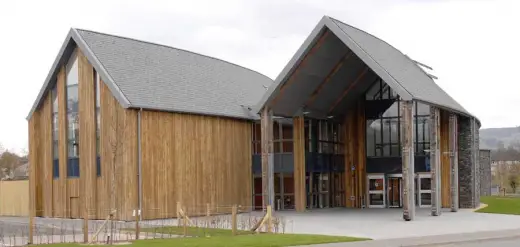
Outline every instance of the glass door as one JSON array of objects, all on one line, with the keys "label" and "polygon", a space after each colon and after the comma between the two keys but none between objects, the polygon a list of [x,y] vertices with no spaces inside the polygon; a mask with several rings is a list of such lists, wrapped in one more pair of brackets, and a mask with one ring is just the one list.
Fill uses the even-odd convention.
[{"label": "glass door", "polygon": [[431,207],[432,192],[431,187],[431,174],[427,173],[421,173],[417,174],[417,193],[418,205],[420,208]]},{"label": "glass door", "polygon": [[330,188],[329,181],[329,174],[327,173],[320,173],[319,180],[320,180],[319,193],[319,207],[322,208],[328,208],[329,206],[329,186]]},{"label": "glass door", "polygon": [[402,174],[391,174],[387,176],[387,199],[388,207],[394,208],[398,208],[402,207],[402,193],[403,195],[402,187]]},{"label": "glass door", "polygon": [[385,192],[385,176],[381,174],[381,175],[377,174],[379,175],[369,175],[367,176],[368,190],[368,208],[385,208],[386,205],[385,200],[386,199]]}]

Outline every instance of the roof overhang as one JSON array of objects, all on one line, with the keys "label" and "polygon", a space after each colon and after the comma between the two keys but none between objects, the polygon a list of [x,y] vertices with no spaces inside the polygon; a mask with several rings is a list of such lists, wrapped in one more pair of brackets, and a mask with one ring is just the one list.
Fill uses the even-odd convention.
[{"label": "roof overhang", "polygon": [[295,115],[304,114],[317,118],[331,118],[342,117],[347,110],[354,104],[377,79],[381,78],[405,100],[412,100],[412,96],[386,71],[332,21],[329,17],[325,16],[320,21],[276,79],[254,110],[259,112],[268,104],[274,115],[290,117]]},{"label": "roof overhang", "polygon": [[[265,107],[269,107],[273,111],[273,115],[289,117],[304,114],[317,118],[340,117],[361,97],[377,78],[381,78],[404,100],[411,100],[418,101],[478,120],[461,107],[451,107],[442,101],[425,99],[421,96],[412,95],[384,64],[379,63],[382,57],[374,57],[370,54],[375,51],[368,49],[362,42],[368,42],[379,39],[369,34],[370,39],[360,40],[358,35],[355,40],[330,17],[324,16],[271,85],[253,110],[258,113]],[[418,70],[423,71],[416,62],[387,44],[384,49],[392,49],[393,55],[399,54],[412,62],[413,66],[402,69]],[[431,76],[427,76],[429,83],[438,90],[443,90],[437,87]],[[406,74],[406,71],[398,71],[402,74]],[[452,100],[449,94],[447,99]],[[424,82],[426,78],[421,78]]]}]

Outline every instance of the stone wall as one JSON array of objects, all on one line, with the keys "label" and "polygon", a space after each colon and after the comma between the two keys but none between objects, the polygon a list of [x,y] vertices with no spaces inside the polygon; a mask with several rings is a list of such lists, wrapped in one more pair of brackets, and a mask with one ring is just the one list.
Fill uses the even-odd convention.
[{"label": "stone wall", "polygon": [[489,150],[480,150],[479,153],[480,159],[479,157],[480,173],[480,195],[483,196],[490,196],[491,194],[492,177],[491,174],[491,151]]},{"label": "stone wall", "polygon": [[480,202],[480,181],[479,151],[479,142],[478,144],[479,136],[479,131],[480,125],[472,118],[459,116],[458,137],[458,155],[459,177],[459,202],[460,208],[475,208],[479,206]]}]

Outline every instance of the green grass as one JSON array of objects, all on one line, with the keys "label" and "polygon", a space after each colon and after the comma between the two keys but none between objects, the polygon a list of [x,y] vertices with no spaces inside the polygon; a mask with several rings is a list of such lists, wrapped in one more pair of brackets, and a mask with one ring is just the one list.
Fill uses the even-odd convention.
[{"label": "green grass", "polygon": [[[349,237],[316,235],[296,234],[250,234],[248,235],[226,236],[199,237],[166,239],[144,240],[133,241],[130,245],[123,245],[121,246],[144,247],[164,247],[171,246],[194,247],[210,246],[213,247],[276,247],[304,245],[346,242],[362,241],[367,239]],[[81,247],[81,244],[45,244],[41,247]]]},{"label": "green grass", "polygon": [[475,212],[484,213],[507,214],[516,215],[520,215],[520,197],[511,197],[489,196],[481,197],[481,202],[487,204],[488,206],[484,208],[478,210]]},{"label": "green grass", "polygon": [[[210,228],[196,227],[187,227],[187,236],[205,237],[210,236],[232,236],[232,231],[229,229]],[[141,232],[156,233],[161,234],[180,235],[184,235],[184,228],[181,226],[173,226],[169,227],[145,228],[141,228]],[[240,231],[240,230],[236,232],[238,235],[251,234],[251,231]]]}]

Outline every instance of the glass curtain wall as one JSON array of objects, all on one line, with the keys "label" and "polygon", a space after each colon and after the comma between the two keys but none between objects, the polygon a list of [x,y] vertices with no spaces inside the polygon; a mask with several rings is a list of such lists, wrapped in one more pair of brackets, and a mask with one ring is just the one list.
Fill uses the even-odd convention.
[{"label": "glass curtain wall", "polygon": [[67,173],[68,177],[80,177],[79,160],[79,108],[78,85],[79,82],[78,77],[78,60],[76,52],[75,50],[67,63],[66,70],[66,83],[67,105],[67,112],[68,128],[67,135],[68,141],[67,145],[68,153]]},{"label": "glass curtain wall", "polygon": [[[396,92],[389,87],[384,81],[380,80],[371,87],[366,94],[366,100],[374,102],[376,104],[380,104],[381,110],[379,115],[366,120],[367,125],[366,142],[367,157],[401,157],[401,146],[400,139],[401,135],[400,130],[401,125],[400,99]],[[415,154],[421,156],[427,155],[425,151],[429,149],[429,106],[419,102],[414,103],[414,133],[415,137],[414,144]],[[390,105],[386,109],[385,104]]]},{"label": "glass curtain wall", "polygon": [[53,147],[52,145],[53,153],[53,178],[59,178],[59,137],[58,112],[58,102],[57,91],[57,87],[56,85],[52,88],[51,92],[52,104],[52,135]]}]

